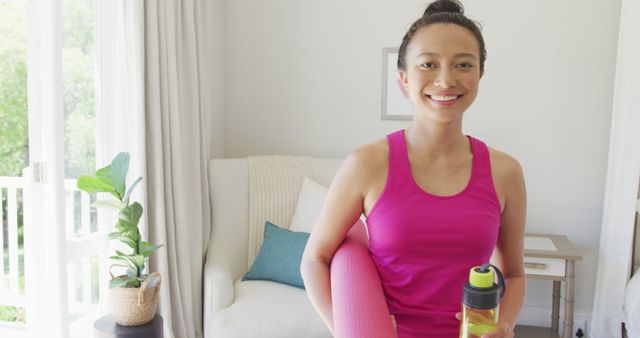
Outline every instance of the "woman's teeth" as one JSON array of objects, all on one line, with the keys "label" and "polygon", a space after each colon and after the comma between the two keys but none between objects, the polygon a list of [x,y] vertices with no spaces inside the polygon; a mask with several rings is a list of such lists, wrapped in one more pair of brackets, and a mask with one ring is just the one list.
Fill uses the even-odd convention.
[{"label": "woman's teeth", "polygon": [[441,101],[449,101],[457,99],[459,97],[458,95],[446,96],[430,95],[430,98],[434,100]]}]

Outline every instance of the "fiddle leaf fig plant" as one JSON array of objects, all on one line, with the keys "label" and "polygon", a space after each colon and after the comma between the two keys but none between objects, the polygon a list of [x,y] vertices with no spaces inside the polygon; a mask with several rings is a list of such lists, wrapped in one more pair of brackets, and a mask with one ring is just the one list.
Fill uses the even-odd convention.
[{"label": "fiddle leaf fig plant", "polygon": [[96,171],[95,175],[83,175],[78,178],[77,185],[79,189],[88,193],[109,193],[116,199],[99,200],[92,204],[97,207],[110,208],[118,210],[118,219],[115,225],[115,231],[108,234],[108,238],[112,240],[118,240],[132,249],[130,254],[117,250],[115,255],[109,258],[118,261],[117,265],[126,267],[126,275],[114,277],[110,282],[110,288],[121,287],[140,287],[146,276],[142,273],[145,267],[145,262],[154,251],[161,247],[142,240],[138,227],[139,221],[143,213],[143,206],[137,202],[131,203],[130,198],[134,189],[141,181],[143,177],[139,177],[126,189],[126,177],[128,172],[130,157],[129,153],[121,152],[115,156],[111,164]]}]

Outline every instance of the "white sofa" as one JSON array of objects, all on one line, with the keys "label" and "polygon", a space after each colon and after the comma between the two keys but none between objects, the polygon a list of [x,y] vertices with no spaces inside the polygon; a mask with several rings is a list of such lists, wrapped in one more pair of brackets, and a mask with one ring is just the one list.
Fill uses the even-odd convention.
[{"label": "white sofa", "polygon": [[[247,262],[248,249],[249,189],[247,159],[214,159],[209,162],[209,186],[213,216],[212,229],[204,271],[204,338],[270,338],[331,337],[330,333],[308,299],[305,290],[277,283],[264,281],[239,281],[249,268]],[[343,159],[313,159],[313,179],[327,187]]]},{"label": "white sofa", "polygon": [[637,270],[628,283],[625,290],[624,309],[624,320],[627,333],[629,338],[636,338],[640,337],[640,270]]}]

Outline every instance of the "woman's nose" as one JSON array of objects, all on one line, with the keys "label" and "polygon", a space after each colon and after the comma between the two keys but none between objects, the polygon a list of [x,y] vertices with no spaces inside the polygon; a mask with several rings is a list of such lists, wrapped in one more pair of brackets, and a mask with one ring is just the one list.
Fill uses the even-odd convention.
[{"label": "woman's nose", "polygon": [[437,87],[444,88],[449,88],[453,87],[457,84],[456,83],[455,79],[451,76],[451,73],[445,70],[440,72],[434,81],[434,85]]}]

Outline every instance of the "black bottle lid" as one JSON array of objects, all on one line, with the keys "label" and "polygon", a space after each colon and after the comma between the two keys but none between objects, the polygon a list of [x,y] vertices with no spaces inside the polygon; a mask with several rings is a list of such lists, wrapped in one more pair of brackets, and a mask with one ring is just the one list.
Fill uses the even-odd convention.
[{"label": "black bottle lid", "polygon": [[[500,302],[501,297],[503,296],[506,288],[503,276],[500,270],[493,265],[489,264],[483,264],[485,265],[473,267],[470,271],[470,276],[468,281],[464,285],[462,301],[464,305],[478,309],[491,309],[496,307]],[[499,284],[494,283],[494,270],[498,276],[498,280]]]}]

